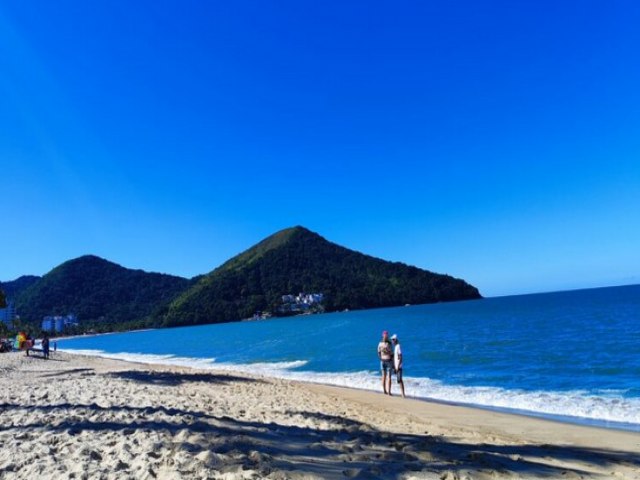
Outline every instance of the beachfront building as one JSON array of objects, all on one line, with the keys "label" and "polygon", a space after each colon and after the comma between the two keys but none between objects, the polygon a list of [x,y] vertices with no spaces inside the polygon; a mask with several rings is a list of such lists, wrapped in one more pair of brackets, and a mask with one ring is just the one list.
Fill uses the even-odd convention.
[{"label": "beachfront building", "polygon": [[13,326],[13,324],[17,317],[17,314],[14,302],[9,300],[5,308],[0,309],[0,322],[4,324],[11,329]]},{"label": "beachfront building", "polygon": [[71,314],[64,316],[48,316],[44,317],[42,322],[41,327],[43,331],[60,333],[63,332],[69,328],[78,326],[79,322],[76,315]]},{"label": "beachfront building", "polygon": [[300,293],[296,295],[289,294],[281,296],[282,304],[278,309],[280,313],[292,313],[296,312],[323,311],[322,303],[324,299],[324,293]]}]

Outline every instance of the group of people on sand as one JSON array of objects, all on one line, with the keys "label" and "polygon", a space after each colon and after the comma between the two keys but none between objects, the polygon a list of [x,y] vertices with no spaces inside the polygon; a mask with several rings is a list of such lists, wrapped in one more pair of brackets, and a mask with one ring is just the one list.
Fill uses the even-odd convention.
[{"label": "group of people on sand", "polygon": [[392,375],[395,373],[398,385],[400,386],[402,397],[405,398],[405,392],[403,380],[403,361],[402,352],[398,335],[394,334],[389,338],[388,330],[382,331],[382,337],[377,350],[381,368],[383,393],[391,396]]},{"label": "group of people on sand", "polygon": [[[19,350],[24,350],[29,357],[29,352],[35,350],[36,342],[34,338],[22,331],[17,334],[15,344],[15,348]],[[44,334],[41,343],[41,349],[44,359],[49,359],[50,353],[50,341],[47,334]],[[56,349],[56,342],[54,342],[54,352]]]}]

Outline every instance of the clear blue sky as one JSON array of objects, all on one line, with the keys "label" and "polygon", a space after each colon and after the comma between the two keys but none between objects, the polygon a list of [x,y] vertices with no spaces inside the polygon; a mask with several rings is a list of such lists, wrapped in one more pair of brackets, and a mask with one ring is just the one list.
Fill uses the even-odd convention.
[{"label": "clear blue sky", "polygon": [[337,243],[379,257],[465,278],[487,296],[640,282],[640,3],[633,1],[503,1],[329,2],[209,1],[4,1],[0,5],[0,159],[3,228],[0,238],[0,281],[26,274],[43,274],[64,261],[90,252],[128,267],[188,276],[207,272],[276,230],[301,224]]}]

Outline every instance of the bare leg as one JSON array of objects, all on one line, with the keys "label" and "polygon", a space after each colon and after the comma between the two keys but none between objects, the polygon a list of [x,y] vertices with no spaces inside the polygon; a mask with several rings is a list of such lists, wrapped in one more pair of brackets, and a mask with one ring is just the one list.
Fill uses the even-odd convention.
[{"label": "bare leg", "polygon": [[402,397],[405,398],[405,394],[404,385],[403,381],[400,381],[399,384],[401,389]]},{"label": "bare leg", "polygon": [[390,372],[387,377],[387,391],[389,395],[392,395],[391,390],[392,380],[392,376]]},{"label": "bare leg", "polygon": [[382,386],[384,394],[387,394],[387,376],[386,372],[383,371],[382,376]]}]

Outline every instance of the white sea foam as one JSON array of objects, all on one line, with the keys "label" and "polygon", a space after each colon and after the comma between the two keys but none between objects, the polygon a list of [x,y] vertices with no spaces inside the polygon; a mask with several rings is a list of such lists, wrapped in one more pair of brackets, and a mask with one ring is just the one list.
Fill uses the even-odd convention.
[{"label": "white sea foam", "polygon": [[152,364],[171,365],[203,369],[214,369],[218,371],[239,372],[275,377],[281,377],[286,370],[301,367],[309,363],[303,360],[284,362],[269,362],[244,364],[222,363],[216,363],[216,358],[204,358],[180,357],[169,354],[162,355],[154,354],[132,353],[125,352],[111,353],[100,350],[74,349],[58,349],[68,353],[94,356],[144,364]]},{"label": "white sea foam", "polygon": [[[445,384],[439,381],[426,378],[417,378],[405,377],[405,384],[408,395],[417,398],[514,411],[521,413],[563,418],[567,420],[573,419],[578,422],[594,422],[603,424],[614,422],[635,430],[640,430],[640,398],[625,398],[615,391],[592,394],[585,391],[571,391],[565,392],[510,390],[494,387],[473,387]],[[173,365],[229,372],[241,372],[271,377],[376,391],[380,390],[380,377],[370,371],[336,373],[293,370],[307,365],[305,360],[240,364],[226,363],[216,363],[214,358],[193,358],[164,355],[121,353],[109,353],[97,350],[64,350],[70,353],[75,353],[149,364]],[[398,393],[398,388],[394,381],[394,388]]]},{"label": "white sea foam", "polygon": [[[640,430],[640,398],[625,398],[619,395],[594,395],[584,391],[575,391],[561,392],[510,390],[494,387],[471,387],[455,385],[447,385],[433,379],[404,377],[405,385],[408,395],[418,398],[501,409],[521,413],[564,418],[568,419],[573,418],[577,421],[594,421],[602,423],[611,422],[637,425]],[[307,372],[287,372],[287,377],[299,380],[371,390],[381,390],[379,376],[368,372],[342,373],[338,374]],[[394,381],[393,390],[400,392]]]},{"label": "white sea foam", "polygon": [[202,358],[180,357],[169,354],[164,355],[120,352],[121,353],[111,353],[100,350],[72,349],[57,349],[69,353],[93,356],[113,359],[137,363],[150,364],[173,365],[194,368],[212,368],[215,358]]}]

